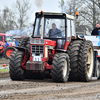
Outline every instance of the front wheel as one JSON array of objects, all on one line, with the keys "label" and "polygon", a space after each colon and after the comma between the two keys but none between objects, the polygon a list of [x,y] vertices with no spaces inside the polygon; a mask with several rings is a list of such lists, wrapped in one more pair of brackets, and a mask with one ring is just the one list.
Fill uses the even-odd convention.
[{"label": "front wheel", "polygon": [[52,78],[54,82],[67,82],[69,75],[69,73],[70,63],[68,54],[64,53],[58,53],[56,54],[55,55],[53,61],[52,68],[52,72],[51,70],[52,76]]},{"label": "front wheel", "polygon": [[19,51],[14,51],[11,56],[10,62],[9,65],[9,70],[11,71],[9,71],[11,79],[14,80],[23,80],[25,78],[24,75],[24,70],[22,69],[22,65],[21,65],[23,61],[24,53],[25,52]]}]

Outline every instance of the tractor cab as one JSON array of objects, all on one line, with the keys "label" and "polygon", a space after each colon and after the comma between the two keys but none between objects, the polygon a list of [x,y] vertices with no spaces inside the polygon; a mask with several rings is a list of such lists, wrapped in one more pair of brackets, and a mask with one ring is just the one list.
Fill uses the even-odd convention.
[{"label": "tractor cab", "polygon": [[75,30],[74,21],[74,17],[70,15],[62,13],[50,13],[42,12],[38,12],[37,11],[36,16],[34,27],[33,36],[31,37],[36,38],[47,39],[56,41],[56,48],[59,49],[64,49],[65,47],[65,46],[66,40],[67,42],[70,41],[70,37],[73,35],[75,35]]},{"label": "tractor cab", "polygon": [[38,12],[37,11],[36,16],[34,27],[32,38],[30,40],[30,59],[26,64],[26,70],[33,70],[38,71],[43,70],[51,70],[52,68],[53,59],[56,53],[62,52],[65,53],[67,52],[68,45],[69,45],[71,40],[71,36],[75,34],[74,19],[74,17],[70,15],[62,13],[50,13],[42,12]]}]

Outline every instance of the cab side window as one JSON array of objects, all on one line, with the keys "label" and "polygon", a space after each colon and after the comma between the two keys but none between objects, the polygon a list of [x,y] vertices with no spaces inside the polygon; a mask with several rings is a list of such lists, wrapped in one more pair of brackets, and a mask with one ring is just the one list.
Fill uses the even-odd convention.
[{"label": "cab side window", "polygon": [[3,36],[0,36],[0,41],[3,41]]}]

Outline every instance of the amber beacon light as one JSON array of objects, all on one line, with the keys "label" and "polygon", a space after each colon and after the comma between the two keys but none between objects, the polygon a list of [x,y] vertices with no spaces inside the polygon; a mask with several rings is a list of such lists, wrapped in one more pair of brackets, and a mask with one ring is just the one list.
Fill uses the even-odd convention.
[{"label": "amber beacon light", "polygon": [[79,12],[76,12],[76,16],[79,16]]},{"label": "amber beacon light", "polygon": [[76,18],[78,18],[79,14],[79,12],[76,12]]},{"label": "amber beacon light", "polygon": [[41,14],[43,18],[43,10],[41,10]]}]

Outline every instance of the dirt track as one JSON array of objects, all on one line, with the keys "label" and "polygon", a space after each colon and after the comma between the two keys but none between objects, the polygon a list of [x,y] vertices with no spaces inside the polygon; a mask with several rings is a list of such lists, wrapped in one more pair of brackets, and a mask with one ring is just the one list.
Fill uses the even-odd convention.
[{"label": "dirt track", "polygon": [[[8,78],[1,78],[0,81],[0,100],[98,100],[100,99],[98,94],[98,97],[96,97],[98,93],[99,94],[100,94],[100,82],[99,80],[97,81],[87,82],[89,83],[81,82],[74,82],[60,83],[56,83],[52,82],[52,80],[51,79],[39,80],[33,80],[17,81],[13,81]],[[3,99],[6,98],[8,99]]]},{"label": "dirt track", "polygon": [[32,80],[16,81],[12,81],[8,76],[10,75],[7,73],[2,73],[0,76],[1,77],[3,78],[0,78],[0,100],[100,100],[100,80],[88,82],[87,83],[85,82],[74,82],[60,83],[56,83],[52,82],[52,79],[36,80]]}]

